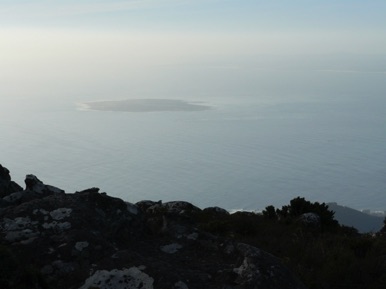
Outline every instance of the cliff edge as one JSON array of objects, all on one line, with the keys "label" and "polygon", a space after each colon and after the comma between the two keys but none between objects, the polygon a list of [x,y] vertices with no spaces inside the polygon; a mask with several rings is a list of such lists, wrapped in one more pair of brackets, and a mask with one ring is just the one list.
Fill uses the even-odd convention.
[{"label": "cliff edge", "polygon": [[208,218],[220,220],[229,213],[221,208],[211,208],[201,209],[189,203],[181,201],[163,203],[151,201],[143,201],[133,204],[100,192],[98,188],[92,188],[73,193],[66,193],[60,189],[43,183],[35,175],[27,175],[25,182],[25,189],[12,181],[8,170],[0,165],[0,288],[5,289],[9,288],[104,289],[165,289],[208,289],[213,288],[242,289],[247,288],[272,289],[277,288],[292,289],[305,287],[278,258],[260,249],[232,239],[217,236],[207,232],[198,226],[198,222]]}]

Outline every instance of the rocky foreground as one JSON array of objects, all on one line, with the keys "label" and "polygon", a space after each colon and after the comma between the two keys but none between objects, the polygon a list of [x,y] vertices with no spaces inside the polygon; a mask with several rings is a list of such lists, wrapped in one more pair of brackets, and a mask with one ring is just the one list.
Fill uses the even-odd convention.
[{"label": "rocky foreground", "polygon": [[215,207],[201,209],[189,203],[181,201],[163,203],[150,201],[143,201],[133,204],[100,192],[97,187],[69,194],[58,188],[43,183],[36,176],[27,175],[24,189],[12,181],[8,170],[0,165],[0,288],[45,288],[68,289],[72,288],[89,289],[149,289],[153,288],[168,289],[198,289],[211,288],[236,289],[251,288],[268,289],[305,288],[282,263],[280,259],[256,247],[208,233],[197,226],[198,220],[212,219],[221,219],[228,215],[228,211]]}]

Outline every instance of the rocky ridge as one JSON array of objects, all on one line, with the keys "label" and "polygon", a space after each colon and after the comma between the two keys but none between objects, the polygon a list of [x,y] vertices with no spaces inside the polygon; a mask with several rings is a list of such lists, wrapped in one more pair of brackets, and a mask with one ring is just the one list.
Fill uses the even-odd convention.
[{"label": "rocky ridge", "polygon": [[261,289],[288,288],[305,288],[282,263],[280,259],[258,248],[230,239],[222,238],[204,231],[197,226],[197,220],[204,217],[221,219],[225,215],[229,214],[226,210],[216,207],[201,209],[187,202],[179,201],[165,203],[150,201],[143,201],[133,204],[107,195],[96,188],[92,188],[73,193],[66,193],[60,189],[43,183],[35,176],[27,174],[25,190],[12,181],[8,170],[0,165],[0,269],[0,288],[48,288],[69,289],[73,288],[86,289],[137,289],[168,288],[172,289],[217,288],[230,289],[257,288]]}]

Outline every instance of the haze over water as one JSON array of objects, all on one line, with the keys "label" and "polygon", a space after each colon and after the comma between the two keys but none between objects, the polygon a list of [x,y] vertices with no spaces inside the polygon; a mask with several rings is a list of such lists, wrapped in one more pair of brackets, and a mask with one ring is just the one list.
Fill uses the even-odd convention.
[{"label": "haze over water", "polygon": [[[215,205],[230,209],[261,209],[270,204],[278,206],[288,203],[291,198],[301,195],[312,201],[335,202],[360,209],[386,210],[386,113],[386,90],[385,21],[381,15],[386,5],[380,1],[369,1],[362,5],[359,1],[317,1],[313,4],[297,1],[290,5],[282,0],[269,5],[259,1],[241,3],[234,1],[154,1],[93,2],[49,4],[33,0],[30,5],[1,4],[0,91],[0,138],[1,164],[9,168],[14,180],[22,185],[25,174],[34,173],[43,181],[71,192],[95,186],[111,195],[133,202],[144,199],[161,200],[186,200],[202,207]],[[84,104],[109,100],[109,109],[92,110]],[[121,109],[133,105],[134,109]]]}]

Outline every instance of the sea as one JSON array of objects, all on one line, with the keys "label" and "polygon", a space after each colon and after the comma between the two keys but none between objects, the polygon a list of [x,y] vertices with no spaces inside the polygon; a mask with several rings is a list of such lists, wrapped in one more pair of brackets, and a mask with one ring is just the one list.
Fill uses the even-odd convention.
[{"label": "sea", "polygon": [[[68,194],[95,186],[109,195],[134,203],[141,200],[167,201],[182,200],[190,202],[201,208],[217,206],[230,210],[263,210],[267,205],[283,206],[298,195],[314,202],[334,202],[357,209],[386,210],[386,73],[384,56],[380,64],[364,65],[358,62],[348,62],[336,66],[332,60],[326,66],[319,60],[317,65],[294,61],[289,65],[261,65],[257,62],[186,64],[147,67],[147,72],[130,77],[117,75],[89,80],[87,75],[52,80],[49,74],[40,78],[32,74],[10,83],[3,79],[0,95],[0,163],[9,169],[13,180],[23,186],[25,175],[34,174],[45,183],[64,189]],[[125,99],[169,99],[201,104],[210,107],[206,110],[190,111],[98,111],[85,108],[84,102],[92,101]]]}]

